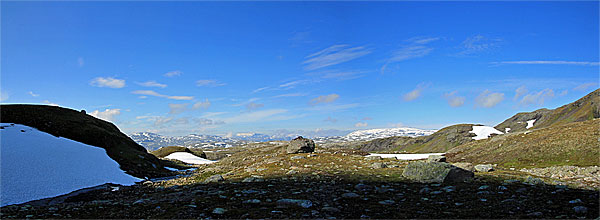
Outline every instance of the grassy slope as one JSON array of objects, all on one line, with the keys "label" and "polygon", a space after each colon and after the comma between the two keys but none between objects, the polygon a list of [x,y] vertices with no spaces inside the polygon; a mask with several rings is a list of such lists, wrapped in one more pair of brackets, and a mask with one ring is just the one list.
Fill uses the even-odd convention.
[{"label": "grassy slope", "polygon": [[7,123],[14,123],[26,125],[59,137],[63,137],[93,146],[104,148],[107,152],[108,156],[120,164],[121,169],[134,176],[142,178],[145,177],[157,177],[170,175],[169,171],[162,168],[161,163],[158,158],[150,154],[141,146],[136,143],[118,129],[115,125],[86,114],[70,109],[55,106],[37,105],[0,105],[0,122]]},{"label": "grassy slope", "polygon": [[511,128],[511,132],[527,130],[525,121],[536,119],[536,120],[532,129],[542,128],[574,122],[589,120],[595,118],[600,118],[600,89],[598,89],[572,103],[567,104],[552,110],[544,109],[540,109],[533,112],[529,112],[519,113],[496,126],[496,129],[504,132],[505,128]]},{"label": "grassy slope", "polygon": [[600,119],[595,119],[586,121],[564,124],[535,130],[528,132],[518,132],[497,136],[493,138],[471,142],[460,146],[449,151],[447,155],[448,159],[453,162],[464,161],[476,163],[492,163],[507,167],[546,167],[556,165],[568,165],[585,166],[600,165],[600,143],[598,138],[600,137]]},{"label": "grassy slope", "polygon": [[195,149],[190,149],[185,147],[177,146],[170,146],[166,147],[163,147],[151,152],[149,152],[157,157],[165,157],[175,152],[186,152],[202,158],[207,158],[205,153],[201,150]]}]

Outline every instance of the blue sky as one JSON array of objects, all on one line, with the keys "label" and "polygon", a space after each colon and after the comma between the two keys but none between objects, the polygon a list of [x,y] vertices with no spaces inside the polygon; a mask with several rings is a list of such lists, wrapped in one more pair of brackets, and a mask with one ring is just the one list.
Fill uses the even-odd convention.
[{"label": "blue sky", "polygon": [[599,87],[599,2],[589,2],[12,2],[1,1],[1,103],[30,103],[53,104],[75,109],[83,109],[96,116],[113,122],[126,133],[146,131],[167,135],[183,135],[191,133],[220,134],[243,132],[269,133],[279,129],[312,131],[324,129],[350,130],[402,126],[432,129],[458,123],[478,123],[494,125],[518,112],[557,107],[573,101]]}]

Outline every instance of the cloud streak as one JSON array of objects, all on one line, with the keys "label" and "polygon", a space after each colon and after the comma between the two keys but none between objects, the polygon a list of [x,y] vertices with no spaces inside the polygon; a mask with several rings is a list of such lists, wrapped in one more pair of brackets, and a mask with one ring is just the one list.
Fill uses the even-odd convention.
[{"label": "cloud streak", "polygon": [[415,58],[423,57],[429,54],[434,49],[426,44],[439,40],[439,38],[431,38],[417,37],[406,40],[410,43],[406,45],[394,51],[393,50],[391,57],[388,58],[385,63],[380,69],[381,74],[385,73],[387,66],[393,63]]},{"label": "cloud streak", "polygon": [[184,72],[177,70],[173,71],[171,71],[164,74],[164,76],[169,77],[179,76]]},{"label": "cloud streak", "polygon": [[512,64],[533,65],[570,65],[589,66],[596,66],[600,65],[600,62],[577,61],[546,61],[538,60],[536,61],[507,61],[493,62],[490,64]]},{"label": "cloud streak", "polygon": [[317,52],[309,55],[305,57],[306,60],[302,63],[305,64],[304,70],[314,70],[346,62],[366,55],[372,52],[363,46],[353,47],[348,46],[350,45],[334,45],[327,48]]},{"label": "cloud streak", "polygon": [[119,88],[123,88],[125,85],[125,80],[113,78],[111,77],[96,77],[90,81],[90,85],[97,87]]},{"label": "cloud streak", "polygon": [[315,98],[310,101],[311,106],[312,105],[316,105],[322,103],[330,103],[338,99],[339,97],[339,95],[337,94],[330,94],[328,95],[323,95]]},{"label": "cloud streak", "polygon": [[192,96],[172,96],[161,94],[151,90],[137,90],[132,92],[132,94],[152,96],[164,98],[176,100],[192,100],[195,98]]},{"label": "cloud streak", "polygon": [[415,89],[403,95],[403,100],[406,101],[412,101],[420,97],[423,90],[427,87],[424,83],[420,83]]},{"label": "cloud streak", "polygon": [[226,85],[226,83],[219,82],[216,80],[197,80],[196,83],[197,86],[202,87],[217,87]]},{"label": "cloud streak", "polygon": [[155,81],[149,81],[145,82],[136,82],[136,84],[146,87],[156,87],[165,88],[168,86],[165,84],[158,83]]}]

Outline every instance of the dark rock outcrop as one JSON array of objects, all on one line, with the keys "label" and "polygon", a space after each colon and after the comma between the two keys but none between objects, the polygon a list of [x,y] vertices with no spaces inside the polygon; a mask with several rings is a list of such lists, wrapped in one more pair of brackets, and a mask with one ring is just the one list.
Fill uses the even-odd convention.
[{"label": "dark rock outcrop", "polygon": [[443,162],[414,162],[407,165],[407,166],[403,172],[403,176],[409,179],[417,182],[426,183],[452,183],[469,181],[474,177],[474,173]]},{"label": "dark rock outcrop", "polygon": [[312,140],[304,138],[301,136],[298,137],[290,141],[286,150],[287,154],[302,153],[307,153],[314,152],[315,148],[315,144]]}]

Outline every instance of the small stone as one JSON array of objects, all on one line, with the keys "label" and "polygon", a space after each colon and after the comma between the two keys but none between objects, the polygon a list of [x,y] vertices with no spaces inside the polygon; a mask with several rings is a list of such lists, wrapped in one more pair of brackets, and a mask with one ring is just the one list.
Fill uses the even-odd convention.
[{"label": "small stone", "polygon": [[293,160],[297,160],[304,159],[306,158],[303,156],[293,156],[289,159]]},{"label": "small stone", "polygon": [[205,183],[215,183],[219,182],[224,181],[224,179],[222,175],[218,174],[211,176],[207,178],[204,182]]},{"label": "small stone", "polygon": [[359,196],[358,194],[351,192],[347,193],[345,193],[341,195],[343,199],[344,198],[358,198]]},{"label": "small stone", "polygon": [[279,206],[287,207],[292,206],[299,206],[303,208],[308,208],[312,206],[313,205],[311,201],[309,200],[290,199],[281,199],[276,201],[276,202],[278,205]]},{"label": "small stone", "polygon": [[419,192],[419,193],[424,194],[424,193],[428,193],[432,190],[430,188],[426,187],[424,188],[422,188]]},{"label": "small stone", "polygon": [[507,190],[508,188],[504,186],[498,186],[497,189],[503,191]]},{"label": "small stone", "polygon": [[444,190],[446,192],[452,192],[456,190],[456,187],[454,186],[445,186],[447,187],[443,187],[442,190]]},{"label": "small stone", "polygon": [[543,213],[541,212],[534,212],[527,214],[527,216],[534,217],[539,217],[543,215]]},{"label": "small stone", "polygon": [[137,204],[141,204],[145,202],[145,199],[140,199],[136,201],[132,204],[136,205]]},{"label": "small stone", "polygon": [[387,168],[387,165],[384,163],[377,162],[375,163],[374,163],[370,166],[373,168],[378,169],[383,168]]},{"label": "small stone", "polygon": [[377,203],[384,205],[392,205],[396,202],[392,200],[382,200],[384,201],[380,201]]},{"label": "small stone", "polygon": [[434,192],[430,192],[430,194],[435,195],[443,193],[443,191],[432,191]]},{"label": "small stone", "polygon": [[367,185],[360,183],[354,186],[356,187],[354,187],[356,190],[365,191],[370,189],[371,187]]},{"label": "small stone", "polygon": [[455,203],[456,206],[461,206],[465,203],[457,203],[459,202]]},{"label": "small stone", "polygon": [[446,157],[441,155],[429,155],[428,160],[427,158],[427,162],[446,162]]},{"label": "small stone", "polygon": [[583,214],[587,213],[588,209],[587,207],[583,206],[576,206],[572,209],[576,212],[575,213],[579,214]]},{"label": "small stone", "polygon": [[576,204],[583,203],[582,200],[578,199],[573,200],[569,201],[570,204]]},{"label": "small stone", "polygon": [[247,200],[242,203],[251,204],[258,204],[262,202],[258,199],[249,199],[251,200]]},{"label": "small stone", "polygon": [[380,160],[383,158],[380,156],[367,156],[366,159],[369,160]]},{"label": "small stone", "polygon": [[217,214],[220,215],[224,214],[227,210],[223,208],[215,208],[212,212],[213,214]]},{"label": "small stone", "polygon": [[285,174],[288,175],[293,175],[298,173],[298,171],[294,170],[290,170]]},{"label": "small stone", "polygon": [[531,176],[527,176],[525,180],[524,179],[524,183],[526,183],[532,185],[539,185],[544,184],[544,181],[542,179],[533,177]]},{"label": "small stone", "polygon": [[477,189],[480,190],[484,190],[489,188],[489,186],[488,185],[485,185],[481,186]]},{"label": "small stone", "polygon": [[477,192],[477,195],[488,195],[491,193],[488,191],[481,191]]},{"label": "small stone", "polygon": [[523,187],[518,189],[514,192],[521,193],[525,193],[527,190],[528,189]]},{"label": "small stone", "polygon": [[323,207],[321,210],[321,211],[329,213],[337,213],[341,211],[338,208],[326,206],[327,207]]},{"label": "small stone", "polygon": [[488,200],[486,199],[480,199],[480,201],[485,202]]},{"label": "small stone", "polygon": [[474,168],[477,172],[488,172],[493,171],[493,166],[490,164],[477,164],[479,165],[475,165]]}]

